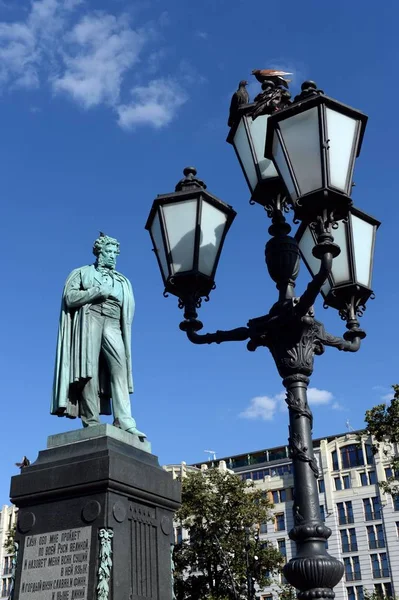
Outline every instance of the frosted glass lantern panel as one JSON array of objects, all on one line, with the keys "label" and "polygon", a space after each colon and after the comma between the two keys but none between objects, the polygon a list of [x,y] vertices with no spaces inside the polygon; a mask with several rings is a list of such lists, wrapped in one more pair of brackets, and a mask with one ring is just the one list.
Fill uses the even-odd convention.
[{"label": "frosted glass lantern panel", "polygon": [[351,218],[354,246],[354,254],[356,269],[356,279],[358,283],[369,288],[371,287],[371,267],[372,261],[373,243],[375,227],[366,221],[352,214]]},{"label": "frosted glass lantern panel", "polygon": [[204,200],[202,204],[201,223],[201,230],[199,256],[199,271],[209,277],[212,273],[226,225],[227,217],[225,213],[219,210]]},{"label": "frosted glass lantern panel", "polygon": [[253,192],[258,182],[258,178],[255,166],[251,147],[249,142],[245,125],[245,120],[243,117],[240,121],[235,134],[233,143],[236,150],[249,183],[251,191]]},{"label": "frosted glass lantern panel", "polygon": [[256,118],[253,122],[251,117],[248,122],[255,152],[256,160],[259,168],[260,176],[262,180],[279,176],[272,161],[264,157],[268,115],[263,115]]},{"label": "frosted glass lantern panel", "polygon": [[[309,227],[307,227],[299,242],[299,246],[301,253],[308,268],[312,276],[319,272],[321,261],[315,257],[312,253],[313,248],[316,244],[316,242],[311,231]],[[332,287],[328,279],[322,287],[322,294],[325,298]]]},{"label": "frosted glass lantern panel", "polygon": [[293,201],[297,199],[297,195],[293,181],[289,170],[286,161],[277,133],[275,133],[273,140],[273,150],[272,148],[273,157],[276,163],[288,192]]},{"label": "frosted glass lantern panel", "polygon": [[335,285],[340,285],[351,280],[351,275],[350,271],[348,247],[348,225],[342,221],[338,221],[338,229],[332,230],[332,234],[334,238],[334,242],[340,247],[341,251],[339,255],[333,259],[332,274]]},{"label": "frosted glass lantern panel", "polygon": [[327,136],[329,148],[329,161],[330,183],[333,186],[343,192],[347,192],[348,179],[355,140],[356,138],[358,121],[350,117],[326,107],[327,129]]},{"label": "frosted glass lantern panel", "polygon": [[170,255],[169,261],[171,264],[172,275],[180,272],[192,270],[193,266],[194,248],[196,228],[197,208],[197,200],[189,200],[168,204],[163,207],[165,226],[169,243]]},{"label": "frosted glass lantern panel", "polygon": [[161,230],[159,214],[157,210],[156,216],[153,221],[151,228],[151,233],[153,240],[154,246],[154,250],[159,260],[161,266],[162,272],[164,279],[167,279],[169,274],[168,271],[168,267],[163,239]]},{"label": "frosted glass lantern panel", "polygon": [[284,144],[290,160],[292,168],[298,184],[301,196],[322,187],[322,178],[319,123],[318,108],[315,107],[308,110],[281,121],[279,124]]}]

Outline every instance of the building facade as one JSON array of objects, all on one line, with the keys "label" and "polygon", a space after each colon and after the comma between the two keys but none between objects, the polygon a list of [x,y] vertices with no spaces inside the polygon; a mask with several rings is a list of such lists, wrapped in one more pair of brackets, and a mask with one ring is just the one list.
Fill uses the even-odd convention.
[{"label": "building facade", "polygon": [[[358,432],[350,432],[314,441],[314,449],[319,468],[319,499],[322,517],[333,533],[328,541],[328,552],[344,562],[345,572],[343,579],[335,589],[337,600],[363,600],[365,592],[377,592],[382,596],[399,596],[399,501],[382,492],[377,483],[391,475],[389,468],[389,455],[398,451],[396,447],[386,446],[373,455],[371,439],[363,439],[360,443]],[[225,458],[207,463],[208,467],[215,467],[221,463],[246,480],[253,480],[257,489],[263,490],[274,504],[274,521],[260,524],[259,535],[275,544],[288,560],[295,554],[295,544],[288,538],[288,532],[293,526],[293,478],[288,448],[284,446]],[[274,600],[278,593],[280,583],[257,592],[257,597],[263,600]],[[192,466],[200,468],[200,464]]]},{"label": "building facade", "polygon": [[0,599],[8,598],[11,584],[12,566],[12,554],[4,547],[9,535],[16,523],[18,509],[12,505],[10,506],[4,505],[0,511],[0,572],[1,576],[0,581]]}]

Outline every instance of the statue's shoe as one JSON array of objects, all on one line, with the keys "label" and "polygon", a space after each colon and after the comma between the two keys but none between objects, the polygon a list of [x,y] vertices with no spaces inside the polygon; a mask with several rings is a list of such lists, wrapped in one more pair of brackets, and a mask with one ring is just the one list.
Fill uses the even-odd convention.
[{"label": "statue's shoe", "polygon": [[135,427],[133,427],[126,430],[127,432],[137,436],[140,438],[144,438],[145,439],[147,437],[146,434],[140,431]]}]

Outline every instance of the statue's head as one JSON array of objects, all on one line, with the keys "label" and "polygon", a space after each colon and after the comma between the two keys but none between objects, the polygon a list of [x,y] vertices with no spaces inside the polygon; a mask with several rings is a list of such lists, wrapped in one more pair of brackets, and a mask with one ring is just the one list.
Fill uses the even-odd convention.
[{"label": "statue's head", "polygon": [[98,265],[110,268],[115,268],[117,256],[120,254],[120,245],[118,241],[114,238],[108,236],[101,232],[99,238],[96,239],[93,246],[93,254],[96,256]]}]

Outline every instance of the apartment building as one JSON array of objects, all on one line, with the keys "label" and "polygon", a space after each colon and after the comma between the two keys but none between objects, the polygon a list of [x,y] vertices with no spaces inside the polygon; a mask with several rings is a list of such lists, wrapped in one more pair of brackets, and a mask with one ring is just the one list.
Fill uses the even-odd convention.
[{"label": "apartment building", "polygon": [[[358,432],[349,432],[314,440],[314,450],[320,473],[318,481],[319,499],[322,517],[333,533],[328,541],[328,552],[342,561],[345,567],[344,578],[335,589],[337,600],[363,600],[365,591],[375,591],[385,596],[399,596],[399,502],[380,490],[378,483],[390,476],[389,461],[384,452],[398,452],[397,448],[387,446],[374,455],[370,439],[364,439],[359,443]],[[293,527],[292,500],[293,479],[288,447],[282,446],[234,456],[207,462],[208,467],[216,467],[221,463],[246,480],[253,480],[256,487],[266,492],[274,504],[274,521],[260,524],[260,536],[273,542],[289,560],[295,553],[295,544],[288,538],[288,532]],[[256,593],[258,598],[264,600],[274,600],[278,587],[272,586]],[[199,462],[194,468],[202,468]]]},{"label": "apartment building", "polygon": [[12,566],[12,553],[8,552],[4,546],[7,540],[9,532],[10,532],[16,523],[18,509],[12,505],[10,506],[4,505],[0,511],[0,592],[0,599],[8,598],[11,584]]}]

